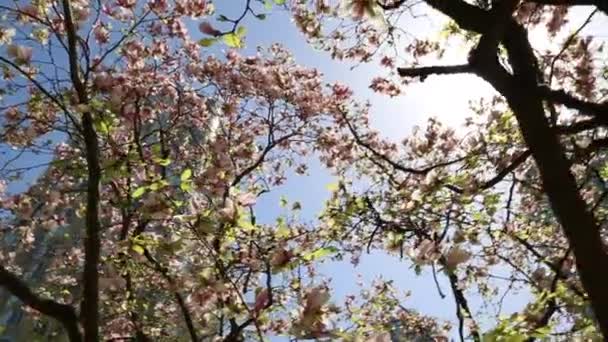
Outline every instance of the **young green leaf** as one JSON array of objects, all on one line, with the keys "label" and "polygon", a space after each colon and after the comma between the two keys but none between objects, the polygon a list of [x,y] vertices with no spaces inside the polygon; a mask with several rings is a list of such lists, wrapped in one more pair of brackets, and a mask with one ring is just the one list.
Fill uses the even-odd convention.
[{"label": "young green leaf", "polygon": [[192,175],[192,170],[190,169],[185,169],[180,176],[180,180],[183,182],[184,182],[190,179]]},{"label": "young green leaf", "polygon": [[145,251],[143,247],[142,246],[137,244],[133,244],[131,248],[132,248],[132,250],[141,255],[143,255]]},{"label": "young green leaf", "polygon": [[242,47],[242,43],[241,38],[237,35],[233,33],[230,33],[223,36],[224,43],[228,46],[234,48],[240,48]]},{"label": "young green leaf", "polygon": [[203,38],[198,41],[198,44],[203,47],[207,47],[211,46],[217,42],[217,39],[215,38]]},{"label": "young green leaf", "polygon": [[132,193],[132,197],[134,198],[138,198],[142,196],[146,191],[147,188],[144,186],[138,188]]},{"label": "young green leaf", "polygon": [[310,261],[322,258],[338,252],[338,248],[331,246],[327,247],[320,248],[310,253],[303,255],[303,259],[307,261]]}]

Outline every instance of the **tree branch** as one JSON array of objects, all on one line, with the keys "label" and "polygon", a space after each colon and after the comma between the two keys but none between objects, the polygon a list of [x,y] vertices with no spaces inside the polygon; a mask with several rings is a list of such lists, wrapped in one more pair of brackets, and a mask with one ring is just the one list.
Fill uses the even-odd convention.
[{"label": "tree branch", "polygon": [[26,283],[7,270],[2,266],[0,266],[0,286],[6,288],[10,293],[18,298],[26,305],[60,322],[66,330],[71,342],[78,342],[82,341],[82,337],[78,323],[78,317],[73,307],[69,305],[59,303],[52,300],[41,298],[30,290]]},{"label": "tree branch", "polygon": [[539,86],[538,89],[539,94],[546,99],[558,104],[563,105],[571,109],[575,109],[581,111],[583,115],[593,116],[602,121],[603,123],[608,124],[608,102],[598,103],[579,99],[563,90],[553,90],[546,86]]},{"label": "tree branch", "polygon": [[467,73],[472,72],[471,67],[467,64],[459,64],[461,65],[441,66],[418,67],[408,68],[398,68],[397,71],[401,77],[419,77],[420,81],[424,81],[428,76],[433,75],[439,75],[454,74]]},{"label": "tree branch", "polygon": [[477,329],[467,300],[462,290],[458,284],[458,278],[453,270],[448,269],[445,257],[441,257],[439,260],[440,264],[444,267],[448,277],[457,307],[456,313],[459,320],[459,333],[461,341],[465,341],[464,332],[464,321],[466,317],[473,321],[473,325],[470,329],[470,334],[475,342],[481,341],[481,337]]},{"label": "tree branch", "polygon": [[361,137],[345,114],[343,112],[343,118],[349,130],[355,139],[355,142],[369,152],[374,156],[389,164],[393,168],[402,172],[420,175],[426,175],[431,171],[437,168],[444,167],[454,164],[461,161],[465,159],[465,157],[456,158],[456,159],[426,166],[422,168],[414,168],[408,167],[394,161],[387,156],[379,152],[361,138]]},{"label": "tree branch", "polygon": [[[486,190],[491,188],[497,184],[505,178],[508,174],[512,172],[525,162],[529,158],[531,154],[530,150],[526,150],[516,157],[511,163],[492,178],[481,184],[477,189],[482,190]],[[447,188],[457,193],[462,193],[465,191],[454,185],[449,185]]]},{"label": "tree branch", "polygon": [[566,157],[556,132],[550,125],[546,117],[541,96],[538,96],[538,68],[532,48],[528,40],[525,28],[513,22],[510,26],[504,40],[510,64],[513,69],[513,75],[506,72],[498,63],[478,65],[478,74],[496,88],[506,99],[516,116],[525,141],[532,153],[540,172],[544,191],[549,198],[552,210],[561,224],[564,232],[573,250],[581,281],[590,298],[597,322],[604,336],[608,336],[608,295],[605,290],[608,286],[608,276],[601,265],[608,263],[608,258],[598,225],[579,192],[576,181],[570,170],[572,164]]},{"label": "tree branch", "polygon": [[391,1],[376,1],[376,4],[382,8],[384,10],[392,10],[397,9],[407,1],[405,0],[393,0]]},{"label": "tree branch", "polygon": [[[84,244],[85,258],[83,277],[83,298],[81,306],[81,317],[83,321],[84,333],[86,342],[97,342],[99,338],[99,280],[98,267],[100,260],[100,234],[101,226],[98,213],[100,196],[99,187],[101,176],[101,169],[99,159],[99,149],[97,135],[90,110],[85,110],[83,114],[82,123],[88,173],[86,219],[86,235]],[[71,80],[78,97],[79,104],[88,105],[88,98],[85,84],[81,80],[79,73],[77,43],[78,39],[76,29],[73,21],[70,0],[63,0],[64,24],[68,42],[68,54]]]},{"label": "tree branch", "polygon": [[177,291],[178,285],[170,274],[167,268],[163,266],[160,262],[156,260],[148,250],[144,248],[144,255],[148,261],[152,264],[154,269],[161,274],[164,279],[169,283],[169,285],[173,290],[173,294],[178,305],[180,309],[185,322],[192,342],[198,342],[199,340],[197,336],[196,330],[193,322],[192,317],[184,300],[182,295]]},{"label": "tree branch", "polygon": [[[543,105],[543,97],[539,95],[540,73],[535,55],[528,39],[526,29],[510,17],[502,38],[513,73],[507,72],[494,57],[474,65],[477,75],[483,78],[505,97],[516,117],[525,142],[531,151],[539,170],[544,190],[550,201],[551,207],[572,247],[581,281],[590,298],[597,322],[604,336],[608,336],[608,275],[602,267],[608,263],[608,256],[601,236],[599,227],[580,195],[575,178],[570,170],[571,164],[566,157],[555,130],[549,125]],[[494,18],[486,12],[461,0],[424,0],[431,6],[452,18],[463,29],[485,34]],[[579,101],[574,102],[579,105]]]}]

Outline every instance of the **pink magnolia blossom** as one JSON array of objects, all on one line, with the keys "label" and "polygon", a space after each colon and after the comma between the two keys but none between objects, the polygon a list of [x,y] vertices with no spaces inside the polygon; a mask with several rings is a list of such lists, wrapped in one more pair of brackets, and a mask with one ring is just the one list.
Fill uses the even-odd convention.
[{"label": "pink magnolia blossom", "polygon": [[270,301],[270,294],[267,288],[264,288],[257,294],[254,307],[253,310],[256,315],[260,313],[269,303]]},{"label": "pink magnolia blossom", "polygon": [[238,203],[242,206],[248,207],[253,206],[256,202],[257,198],[256,194],[250,192],[238,195],[237,200]]},{"label": "pink magnolia blossom", "polygon": [[134,14],[132,10],[128,8],[122,7],[116,7],[112,12],[111,16],[117,20],[122,21],[126,21],[132,19]]},{"label": "pink magnolia blossom", "polygon": [[105,91],[112,89],[112,87],[114,83],[114,79],[106,72],[101,72],[97,74],[96,74],[93,79],[93,84],[99,89]]},{"label": "pink magnolia blossom", "polygon": [[317,314],[321,310],[322,306],[326,304],[329,301],[330,297],[329,293],[326,287],[322,286],[318,286],[311,289],[307,292],[306,297],[304,309],[304,315],[308,315]]},{"label": "pink magnolia blossom", "polygon": [[293,252],[289,250],[287,250],[283,248],[279,248],[273,255],[271,259],[271,264],[273,267],[277,267],[279,268],[284,266],[288,264],[294,256]]},{"label": "pink magnolia blossom", "polygon": [[161,14],[167,11],[168,7],[168,3],[167,0],[151,0],[148,4],[151,10],[152,10],[157,13]]},{"label": "pink magnolia blossom", "polygon": [[110,38],[110,34],[108,30],[105,25],[102,24],[98,24],[100,25],[95,26],[94,31],[93,29],[95,39],[96,39],[98,43],[103,44],[107,43],[108,42]]},{"label": "pink magnolia blossom", "polygon": [[224,207],[220,209],[218,213],[219,213],[221,219],[225,221],[230,221],[234,220],[237,212],[236,207],[234,203],[231,199],[226,199],[225,204],[224,202]]},{"label": "pink magnolia blossom", "polygon": [[138,0],[117,0],[116,3],[117,5],[122,7],[131,9],[132,8],[136,5],[136,1]]},{"label": "pink magnolia blossom", "polygon": [[454,268],[463,263],[469,260],[471,256],[470,252],[467,251],[458,246],[454,246],[449,250],[445,256],[446,260],[446,266],[449,268]]},{"label": "pink magnolia blossom", "polygon": [[213,27],[209,22],[205,21],[204,21],[199,24],[199,29],[202,33],[213,36],[218,36],[222,33],[221,32]]},{"label": "pink magnolia blossom", "polygon": [[33,50],[31,47],[24,46],[20,45],[12,44],[8,46],[7,51],[8,55],[13,58],[17,64],[29,64],[32,58]]}]

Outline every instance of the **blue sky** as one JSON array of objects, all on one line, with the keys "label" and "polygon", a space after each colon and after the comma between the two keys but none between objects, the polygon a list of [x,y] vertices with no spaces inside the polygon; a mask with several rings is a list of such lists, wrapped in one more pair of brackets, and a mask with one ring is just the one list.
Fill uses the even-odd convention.
[{"label": "blue sky", "polygon": [[[408,135],[415,125],[423,125],[429,117],[434,116],[454,127],[460,126],[469,114],[468,103],[471,94],[477,97],[491,93],[491,89],[482,81],[473,76],[453,76],[438,78],[431,77],[423,83],[409,87],[405,94],[392,98],[374,93],[368,87],[372,78],[385,72],[376,64],[359,65],[352,71],[353,62],[331,60],[329,54],[314,49],[290,20],[288,13],[276,8],[262,21],[250,17],[244,23],[248,30],[244,54],[255,53],[257,46],[266,46],[278,42],[289,48],[298,64],[316,68],[322,72],[326,82],[342,81],[353,89],[357,100],[361,102],[369,100],[372,106],[371,126],[381,131],[384,137],[394,140],[399,140]],[[359,274],[367,285],[378,276],[394,281],[400,290],[411,291],[411,297],[402,305],[441,319],[456,322],[455,306],[447,279],[440,274],[440,284],[447,297],[440,299],[429,269],[424,270],[418,277],[406,262],[379,252],[362,256],[360,264],[355,269],[348,260],[338,262],[330,261],[321,266],[321,272],[332,278],[333,298],[340,302],[346,294],[359,293],[357,284]],[[302,219],[312,222],[321,211],[325,200],[330,197],[326,186],[332,182],[332,175],[311,157],[308,176],[290,175],[286,184],[266,195],[258,203],[256,214],[262,221],[270,222],[280,213],[279,200],[283,195],[291,201],[299,201],[303,204]],[[238,15],[245,1],[231,1],[217,4],[218,13]],[[503,314],[521,309],[525,301],[514,296],[515,300],[507,301],[503,307]],[[423,27],[411,29],[423,32],[432,28],[440,28],[441,19],[430,19],[422,23]],[[444,63],[462,63],[466,57],[466,51],[450,56]],[[470,303],[474,308],[479,308],[482,304],[479,298],[474,298],[471,294]],[[484,328],[491,328],[486,323]]]}]

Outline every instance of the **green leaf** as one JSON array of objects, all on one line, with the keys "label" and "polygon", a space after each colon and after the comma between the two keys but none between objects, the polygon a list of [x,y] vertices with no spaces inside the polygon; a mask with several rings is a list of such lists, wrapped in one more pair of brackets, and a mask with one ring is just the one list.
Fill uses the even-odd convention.
[{"label": "green leaf", "polygon": [[238,37],[242,37],[241,38],[245,36],[247,32],[247,30],[245,26],[242,26],[238,27],[235,33]]},{"label": "green leaf", "polygon": [[288,227],[284,225],[280,225],[277,229],[276,232],[276,236],[281,239],[282,238],[286,238],[290,236],[291,235],[291,231]]},{"label": "green leaf", "polygon": [[142,246],[137,244],[133,244],[131,248],[132,248],[132,250],[141,255],[143,255],[145,251],[143,247]]},{"label": "green leaf", "polygon": [[265,0],[264,4],[264,8],[267,10],[271,10],[273,6],[273,4],[271,0]]},{"label": "green leaf", "polygon": [[604,180],[608,180],[608,163],[606,163],[599,171],[599,173],[600,177]]},{"label": "green leaf", "polygon": [[104,135],[106,135],[110,133],[110,125],[104,120],[98,120],[95,125],[98,132]]},{"label": "green leaf", "polygon": [[180,189],[185,192],[188,192],[192,190],[191,182],[182,182],[180,185]]},{"label": "green leaf", "polygon": [[552,330],[550,326],[546,326],[537,329],[534,331],[531,337],[536,337],[534,338],[541,339],[546,337],[551,333],[551,329]]},{"label": "green leaf", "polygon": [[138,188],[132,193],[132,197],[134,198],[138,198],[142,196],[146,191],[146,188],[147,187],[143,186]]},{"label": "green leaf", "polygon": [[265,20],[267,16],[265,15],[267,14],[262,13],[261,14],[257,14],[255,17],[260,20]]},{"label": "green leaf", "polygon": [[242,42],[240,37],[233,33],[230,33],[223,36],[224,43],[230,47],[235,48],[241,48],[242,46]]},{"label": "green leaf", "polygon": [[180,176],[180,180],[183,182],[184,182],[190,179],[192,175],[192,170],[190,169],[185,169]]},{"label": "green leaf", "polygon": [[288,200],[283,196],[281,196],[279,202],[279,204],[281,208],[285,208],[288,204]]},{"label": "green leaf", "polygon": [[170,159],[166,158],[167,159],[161,158],[155,158],[154,161],[155,162],[160,165],[162,166],[166,166],[170,165],[171,161]]},{"label": "green leaf", "polygon": [[201,232],[206,234],[214,232],[216,230],[216,226],[213,221],[209,218],[208,217],[200,216],[197,221],[196,223],[196,227],[197,231]]},{"label": "green leaf", "polygon": [[198,43],[200,46],[207,47],[211,46],[217,42],[217,39],[215,38],[203,38],[198,41]]},{"label": "green leaf", "polygon": [[278,6],[283,5],[284,5],[286,1],[284,0],[274,0],[275,4],[280,5]]},{"label": "green leaf", "polygon": [[335,183],[331,183],[326,186],[326,187],[328,191],[333,192],[337,191],[339,188],[339,183],[337,182]]},{"label": "green leaf", "polygon": [[219,15],[217,18],[218,21],[222,22],[229,21],[229,19],[224,15]]},{"label": "green leaf", "polygon": [[251,223],[249,219],[248,218],[244,218],[244,219],[239,220],[238,224],[240,228],[247,232],[250,232],[257,229],[257,227]]},{"label": "green leaf", "polygon": [[155,182],[151,184],[150,185],[148,188],[153,191],[156,191],[168,185],[168,184],[166,181],[162,180],[161,181]]},{"label": "green leaf", "polygon": [[303,256],[304,260],[309,261],[319,259],[338,252],[338,248],[331,246],[327,247],[320,248],[310,253]]}]

